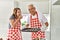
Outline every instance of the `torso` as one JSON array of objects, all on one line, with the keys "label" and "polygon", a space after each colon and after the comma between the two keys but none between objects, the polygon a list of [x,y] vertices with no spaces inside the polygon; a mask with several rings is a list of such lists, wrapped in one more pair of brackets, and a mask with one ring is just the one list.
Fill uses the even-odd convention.
[{"label": "torso", "polygon": [[42,25],[38,18],[38,14],[36,14],[34,19],[31,14],[30,17],[30,23],[31,27],[36,28],[34,27],[38,28],[39,26],[39,29]]}]

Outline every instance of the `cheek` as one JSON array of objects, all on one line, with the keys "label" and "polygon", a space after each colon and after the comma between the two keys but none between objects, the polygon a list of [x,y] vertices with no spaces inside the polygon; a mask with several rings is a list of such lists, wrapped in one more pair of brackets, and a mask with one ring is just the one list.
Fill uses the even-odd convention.
[{"label": "cheek", "polygon": [[19,16],[19,13],[17,13],[17,16]]},{"label": "cheek", "polygon": [[32,10],[28,11],[31,13],[34,11]]},{"label": "cheek", "polygon": [[32,8],[31,12],[35,12],[34,8],[33,10]]}]

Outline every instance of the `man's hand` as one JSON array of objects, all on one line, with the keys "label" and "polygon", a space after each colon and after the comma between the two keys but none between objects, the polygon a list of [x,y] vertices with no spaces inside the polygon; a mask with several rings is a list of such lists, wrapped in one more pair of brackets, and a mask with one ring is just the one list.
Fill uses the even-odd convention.
[{"label": "man's hand", "polygon": [[48,29],[48,22],[45,23],[46,26],[42,26],[41,29],[42,33],[43,32]]},{"label": "man's hand", "polygon": [[26,24],[26,28],[30,27],[29,26],[29,24]]},{"label": "man's hand", "polygon": [[48,27],[48,22],[45,23],[46,27]]}]

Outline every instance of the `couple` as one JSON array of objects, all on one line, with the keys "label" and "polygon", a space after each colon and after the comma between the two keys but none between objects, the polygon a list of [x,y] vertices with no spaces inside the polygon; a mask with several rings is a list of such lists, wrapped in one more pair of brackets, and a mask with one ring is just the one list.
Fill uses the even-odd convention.
[{"label": "couple", "polygon": [[[14,8],[13,13],[14,14],[10,17],[9,21],[10,19],[10,26],[8,32],[8,40],[22,40],[22,39],[21,30],[20,32],[21,28],[20,30],[21,26],[21,22],[20,19],[22,18],[21,11],[21,9],[19,8]],[[31,5],[28,5],[28,9],[30,13],[30,14],[27,19],[27,22],[26,27],[28,27],[30,25],[31,28],[41,28],[42,26],[42,20],[43,22],[46,26],[47,27],[48,27],[48,23],[46,18],[44,17],[46,16],[44,16],[40,13],[37,12],[36,9],[33,4],[29,4]],[[45,38],[45,32],[39,31],[38,32],[34,33],[36,32],[32,32],[31,40],[35,40],[35,38],[37,38],[41,40]]]}]

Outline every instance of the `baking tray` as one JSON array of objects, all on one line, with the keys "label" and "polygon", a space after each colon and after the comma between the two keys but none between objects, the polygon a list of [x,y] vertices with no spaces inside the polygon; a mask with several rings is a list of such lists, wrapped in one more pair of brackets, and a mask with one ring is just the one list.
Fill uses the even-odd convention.
[{"label": "baking tray", "polygon": [[41,30],[40,28],[25,28],[20,31],[24,32],[37,32]]}]

